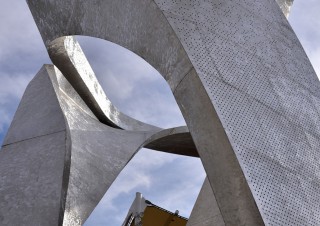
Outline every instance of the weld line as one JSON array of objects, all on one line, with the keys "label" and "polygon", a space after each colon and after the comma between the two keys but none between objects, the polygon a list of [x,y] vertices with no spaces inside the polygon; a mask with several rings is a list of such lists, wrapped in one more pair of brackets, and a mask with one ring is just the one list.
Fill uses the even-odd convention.
[{"label": "weld line", "polygon": [[176,86],[174,92],[173,90],[173,94],[174,94],[176,90],[185,78],[194,68],[193,66],[192,66],[181,79],[177,85]]},{"label": "weld line", "polygon": [[22,140],[10,143],[3,145],[1,146],[4,147],[14,144],[22,142],[33,139],[41,137],[50,135],[58,133],[65,131],[66,131],[65,129],[63,130],[47,134],[37,136],[30,138],[29,138]]}]

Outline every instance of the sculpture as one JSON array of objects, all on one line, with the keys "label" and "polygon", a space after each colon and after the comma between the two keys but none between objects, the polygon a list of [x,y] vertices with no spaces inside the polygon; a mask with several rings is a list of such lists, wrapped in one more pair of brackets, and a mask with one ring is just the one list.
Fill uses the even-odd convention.
[{"label": "sculpture", "polygon": [[[5,197],[6,203],[0,204],[3,224],[27,222],[34,224],[46,224],[49,219],[52,224],[74,225],[82,224],[120,171],[141,146],[201,157],[208,179],[202,190],[214,201],[216,216],[209,224],[226,225],[314,225],[320,224],[319,211],[319,138],[319,82],[299,42],[275,1],[222,1],[218,0],[193,2],[157,0],[120,1],[71,1],[27,0],[30,8],[55,67],[49,65],[43,67],[27,89],[9,131],[0,155],[1,177],[2,175],[0,195]],[[87,35],[112,41],[138,54],[160,72],[169,84],[186,121],[191,134],[184,128],[165,130],[139,122],[119,112],[105,97],[76,41],[68,35]],[[277,1],[287,15],[291,1]],[[201,208],[201,202],[195,208]],[[41,162],[48,164],[45,168]]]}]

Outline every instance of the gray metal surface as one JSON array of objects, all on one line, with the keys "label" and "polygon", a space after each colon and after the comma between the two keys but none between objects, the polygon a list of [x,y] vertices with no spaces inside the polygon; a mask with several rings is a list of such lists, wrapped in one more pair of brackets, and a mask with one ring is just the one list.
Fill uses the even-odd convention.
[{"label": "gray metal surface", "polygon": [[[254,202],[246,180],[241,169],[239,162],[227,137],[225,131],[209,98],[196,72],[193,69],[182,81],[175,91],[174,95],[179,100],[178,104],[183,107],[181,109],[187,123],[201,159],[208,178],[225,223],[227,225],[263,225],[260,215]],[[188,109],[192,109],[194,112],[188,112]],[[195,109],[201,110],[203,112],[195,111]]]},{"label": "gray metal surface", "polygon": [[180,126],[182,127],[178,127],[167,129],[161,130],[160,132],[156,133],[152,136],[145,142],[144,147],[147,148],[164,152],[167,152],[172,154],[176,154],[194,157],[199,157],[199,155],[195,146],[192,138],[187,127],[185,126]]},{"label": "gray metal surface", "polygon": [[[290,1],[256,0],[229,1],[215,0],[192,1],[144,0],[131,1],[127,0],[111,1],[71,1],[27,0],[44,41],[49,50],[55,39],[67,35],[88,35],[112,41],[138,54],[158,70],[168,82],[181,109],[205,169],[224,222],[228,225],[320,225],[320,179],[319,158],[320,137],[319,124],[320,104],[319,81],[303,49],[280,8],[287,14]],[[54,87],[66,87],[70,91],[70,96],[58,95],[59,100],[70,129],[69,138],[75,141],[72,151],[70,177],[64,220],[66,225],[81,223],[90,213],[94,205],[121,169],[144,141],[156,133],[122,131],[130,138],[133,146],[128,150],[124,144],[123,154],[117,153],[114,158],[119,159],[106,166],[96,157],[101,154],[104,140],[99,140],[100,136],[114,136],[121,131],[104,125],[100,123],[84,104],[85,111],[78,109],[79,104],[74,105],[67,99],[73,95],[75,100],[82,102],[70,85],[57,73],[60,77]],[[97,172],[101,169],[112,167],[111,174],[106,176],[106,183],[89,188],[91,181],[98,181],[102,176],[97,173],[93,176],[82,168],[80,163],[90,168],[90,161],[98,163]],[[98,140],[97,156],[93,151],[92,144],[78,137],[92,137]],[[82,172],[85,178],[80,184]],[[57,86],[60,80],[63,85]]]},{"label": "gray metal surface", "polygon": [[[29,84],[25,92],[14,117],[7,134],[2,145],[6,145],[33,138],[65,130],[65,124],[63,116],[59,107],[57,99],[52,87],[48,87],[48,77],[41,75],[47,73],[45,67],[42,67],[33,80]],[[34,106],[31,109],[30,106]]]},{"label": "gray metal surface", "polygon": [[[7,135],[7,140],[12,141],[4,144],[0,152],[0,225],[82,225],[123,168],[141,147],[150,145],[153,149],[162,151],[164,146],[168,146],[167,152],[183,154],[196,153],[191,137],[185,127],[174,128],[158,132],[158,130],[144,131],[129,131],[113,128],[100,122],[82,99],[57,68],[52,65],[45,65],[30,83],[23,97]],[[175,136],[185,135],[186,139],[174,140]],[[24,130],[19,132],[19,124]],[[185,153],[186,144],[190,144]],[[167,142],[172,142],[170,146]]]},{"label": "gray metal surface", "polygon": [[207,178],[206,178],[204,182],[199,195],[194,206],[191,214],[188,220],[187,226],[223,226],[227,225],[224,222],[220,211],[214,195],[211,188],[210,184]]},{"label": "gray metal surface", "polygon": [[[270,225],[320,225],[319,191],[320,187],[319,178],[319,155],[317,151],[319,147],[319,82],[313,69],[297,38],[291,29],[286,19],[281,13],[278,6],[271,1],[241,1],[236,3],[227,1],[214,1],[210,3],[175,5],[166,8],[162,7],[172,26],[180,36],[188,54],[217,112],[249,185],[265,224]],[[186,121],[192,136],[194,128],[202,129],[195,124],[189,126],[187,118]],[[196,145],[200,137],[193,136]],[[219,205],[219,200],[213,184],[213,189]],[[210,183],[214,180],[207,171]],[[178,5],[185,10],[174,10]],[[182,12],[189,12],[187,16]],[[198,147],[202,159],[201,151]],[[246,18],[242,20],[237,18]]]},{"label": "gray metal surface", "polygon": [[52,42],[48,48],[49,55],[52,61],[59,69],[91,110],[101,122],[108,125],[116,128],[120,128],[128,130],[138,130],[142,131],[149,130],[161,130],[161,129],[141,122],[137,120],[133,119],[119,111],[111,102],[107,97],[104,91],[100,85],[96,77],[79,44],[72,36],[59,38]]},{"label": "gray metal surface", "polygon": [[276,1],[286,17],[288,18],[290,11],[290,9],[292,5],[294,0],[276,0]]},{"label": "gray metal surface", "polygon": [[[173,90],[187,72],[191,70],[192,66],[181,43],[164,16],[157,6],[153,1],[145,0],[140,0],[135,2],[127,1],[119,1],[116,3],[110,0],[106,1],[59,1],[27,1],[45,44],[48,48],[52,43],[51,42],[60,37],[71,35],[86,35],[108,40],[129,49],[147,61],[164,76]],[[158,24],[162,26],[154,26]],[[57,13],[59,11],[64,13]]]},{"label": "gray metal surface", "polygon": [[[241,1],[236,3],[228,1],[214,1],[201,4],[178,4],[168,7],[165,3],[162,8],[169,21],[180,37],[196,70],[219,117],[243,171],[264,221],[268,225],[320,225],[319,191],[320,187],[319,178],[319,155],[317,151],[319,147],[319,82],[315,73],[295,34],[275,3],[266,1]],[[202,138],[194,136],[193,132],[195,128],[202,129],[195,123],[191,126],[186,118],[187,124],[196,144],[202,139],[203,145],[206,141]],[[206,168],[205,160],[209,158],[209,153],[203,158],[200,148],[197,148]],[[207,170],[208,177],[211,184],[214,179]],[[213,190],[220,205],[214,184],[212,184]],[[182,6],[184,10],[173,10]],[[197,117],[195,113],[190,118]],[[185,92],[189,89],[186,84]],[[182,12],[189,12],[187,16]],[[181,97],[185,94],[181,91]],[[242,20],[237,18],[246,18]]]},{"label": "gray metal surface", "polygon": [[19,225],[23,226],[36,225],[58,225],[61,206],[61,201],[63,198],[62,189],[65,184],[63,183],[65,164],[68,158],[68,151],[69,142],[64,118],[53,88],[50,81],[46,67],[43,67],[30,83],[26,91],[23,96],[7,135],[5,144],[2,147],[0,153],[0,225]]},{"label": "gray metal surface", "polygon": [[58,98],[68,124],[68,135],[71,141],[71,152],[69,180],[66,192],[66,197],[65,208],[63,218],[63,225],[82,225],[92,211],[120,172],[137,151],[144,142],[153,133],[126,131],[113,128],[101,123],[94,117],[86,113],[90,110],[81,98],[74,98],[77,94],[59,71],[51,66],[51,72],[50,77],[55,87]]},{"label": "gray metal surface", "polygon": [[[194,71],[189,59],[176,33],[172,28],[164,14],[153,1],[97,1],[93,2],[83,1],[28,1],[28,3],[44,41],[47,46],[55,39],[66,35],[79,34],[96,37],[112,41],[127,48],[141,56],[159,71],[167,81],[174,93],[184,77]],[[192,122],[196,124],[190,131],[210,181],[215,190],[217,201],[222,210],[222,214],[229,224],[245,223],[249,225],[261,225],[262,221],[243,173],[211,102],[198,99],[182,103],[183,94],[174,94],[181,108],[189,128]],[[204,97],[208,96],[202,84],[189,88],[190,93],[200,94]],[[224,179],[216,180],[216,172],[224,171]],[[200,109],[192,103],[205,103]],[[199,134],[204,135],[201,139],[194,139]],[[215,157],[215,156],[224,156],[223,160]],[[204,65],[212,65],[210,61]]]}]

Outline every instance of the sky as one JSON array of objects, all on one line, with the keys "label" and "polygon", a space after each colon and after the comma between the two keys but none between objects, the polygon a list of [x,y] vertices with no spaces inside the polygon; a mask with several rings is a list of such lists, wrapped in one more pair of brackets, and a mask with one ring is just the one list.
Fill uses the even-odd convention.
[{"label": "sky", "polygon": [[[158,205],[174,212],[177,208],[182,216],[188,218],[205,177],[205,173],[199,159],[174,155],[142,149],[124,169],[86,222],[84,226],[121,225],[137,191],[141,192],[145,198]],[[184,120],[166,82],[152,67],[139,57],[127,50],[104,40],[86,37],[77,37],[103,88],[110,99],[120,110],[136,119],[165,128],[184,125]],[[21,0],[6,1],[0,0],[0,144],[2,142],[27,84],[38,71],[43,64],[51,63],[39,33],[25,1]],[[290,23],[300,40],[318,75],[320,74],[320,0],[295,0],[289,19]]]}]

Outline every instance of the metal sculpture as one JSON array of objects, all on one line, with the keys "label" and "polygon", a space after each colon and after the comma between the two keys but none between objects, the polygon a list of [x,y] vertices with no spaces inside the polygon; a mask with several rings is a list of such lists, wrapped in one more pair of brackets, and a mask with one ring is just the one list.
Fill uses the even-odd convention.
[{"label": "metal sculpture", "polygon": [[[320,129],[320,104],[319,81],[304,51],[281,10],[287,15],[292,0],[222,1],[218,0],[198,1],[138,0],[101,1],[28,0],[28,3],[54,66],[44,66],[28,87],[12,123],[0,154],[1,180],[0,197],[4,197],[0,205],[2,224],[23,225],[24,221],[31,225],[77,225],[82,224],[124,166],[142,146],[159,150],[200,157],[208,177],[190,219],[190,225],[197,225],[196,218],[200,212],[208,217],[207,225],[320,225],[319,165]],[[86,35],[111,41],[132,51],[143,58],[162,74],[168,83],[183,114],[190,132],[185,128],[165,130],[137,121],[121,113],[107,100],[78,44],[70,35]],[[199,211],[208,201],[213,212]]]}]

